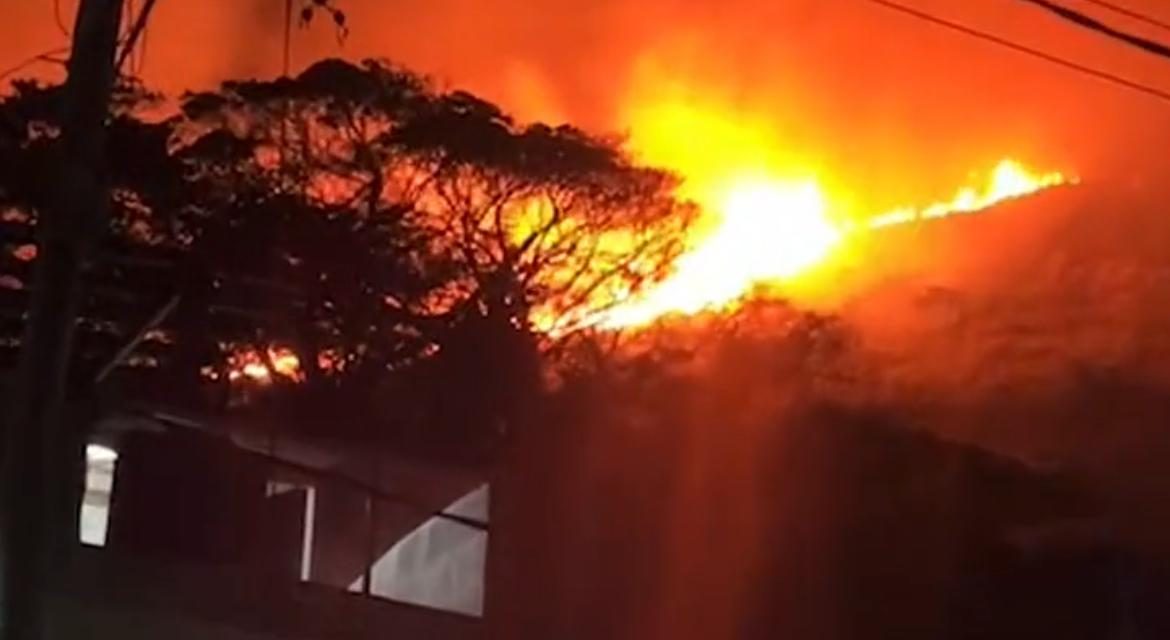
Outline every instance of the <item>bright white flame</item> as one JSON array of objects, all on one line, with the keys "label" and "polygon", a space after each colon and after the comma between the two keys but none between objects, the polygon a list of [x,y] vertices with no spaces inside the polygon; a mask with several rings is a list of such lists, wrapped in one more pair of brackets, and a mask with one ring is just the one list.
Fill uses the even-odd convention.
[{"label": "bright white flame", "polygon": [[1003,201],[1031,194],[1043,189],[1066,184],[1076,184],[1078,180],[1056,172],[1039,174],[1031,171],[1015,160],[1005,159],[996,165],[983,188],[965,187],[958,190],[950,201],[935,203],[922,208],[904,207],[873,217],[868,221],[867,226],[873,229],[921,220],[941,218],[956,214],[976,212]]},{"label": "bright white flame", "polygon": [[764,177],[740,177],[729,180],[727,188],[701,192],[699,200],[712,221],[706,233],[698,232],[691,242],[691,246],[677,261],[674,273],[663,282],[596,315],[592,324],[603,329],[644,325],[670,313],[688,315],[707,310],[730,309],[756,287],[791,283],[841,249],[848,233],[979,211],[998,203],[1062,184],[1075,184],[1077,180],[1056,172],[1036,174],[1014,160],[1006,159],[997,164],[982,187],[967,186],[958,190],[950,200],[919,207],[904,207],[870,218],[859,225],[834,221],[829,215],[828,198],[816,181],[794,182]]},{"label": "bright white flame", "polygon": [[761,180],[749,180],[736,183],[727,188],[715,213],[718,217],[713,231],[679,259],[674,274],[643,297],[617,307],[605,314],[600,326],[614,327],[644,324],[667,313],[693,314],[706,309],[719,308],[736,301],[753,285],[791,278],[822,261],[841,239],[841,231],[828,219],[826,199],[815,181],[797,183]]}]

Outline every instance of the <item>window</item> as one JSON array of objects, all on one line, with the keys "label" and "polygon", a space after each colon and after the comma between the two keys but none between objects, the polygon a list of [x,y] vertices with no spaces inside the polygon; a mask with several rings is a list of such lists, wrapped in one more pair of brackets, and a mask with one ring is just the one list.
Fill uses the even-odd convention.
[{"label": "window", "polygon": [[312,561],[314,538],[314,526],[316,515],[316,489],[310,485],[302,485],[286,482],[270,481],[267,486],[267,498],[272,499],[281,496],[294,498],[299,502],[303,495],[303,515],[300,519],[301,524],[299,548],[298,574],[301,581],[309,581],[312,573]]},{"label": "window", "polygon": [[86,448],[86,467],[85,490],[80,510],[79,539],[83,544],[100,547],[105,546],[108,527],[110,502],[113,486],[114,473],[118,455],[114,449],[98,444],[89,444]]},{"label": "window", "polygon": [[[399,541],[373,564],[370,594],[398,601],[476,616],[482,615],[488,534],[486,528],[488,519],[489,487],[485,483],[453,503],[439,515],[431,518]],[[349,589],[361,591],[362,581],[360,577]]]}]

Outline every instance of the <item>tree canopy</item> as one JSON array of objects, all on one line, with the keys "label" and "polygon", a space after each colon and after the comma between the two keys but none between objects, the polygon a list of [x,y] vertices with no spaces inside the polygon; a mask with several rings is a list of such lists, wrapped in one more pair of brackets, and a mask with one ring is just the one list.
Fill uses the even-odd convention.
[{"label": "tree canopy", "polygon": [[[498,107],[464,91],[442,91],[422,76],[384,62],[323,60],[294,78],[225,82],[218,90],[184,95],[176,109],[138,84],[124,81],[110,117],[109,176],[115,199],[103,253],[89,275],[94,283],[85,316],[103,348],[81,351],[94,371],[170,298],[182,299],[177,309],[150,331],[131,361],[160,379],[226,379],[242,353],[256,353],[273,375],[272,347],[291,351],[299,365],[288,377],[327,393],[366,394],[392,387],[413,394],[424,381],[471,376],[505,385],[514,372],[533,368],[510,363],[568,333],[601,306],[665,273],[694,211],[673,197],[674,176],[635,164],[616,141],[569,127],[518,123]],[[0,105],[0,206],[5,220],[4,291],[19,299],[36,252],[27,233],[54,188],[48,169],[55,153],[59,88],[22,81]]]}]

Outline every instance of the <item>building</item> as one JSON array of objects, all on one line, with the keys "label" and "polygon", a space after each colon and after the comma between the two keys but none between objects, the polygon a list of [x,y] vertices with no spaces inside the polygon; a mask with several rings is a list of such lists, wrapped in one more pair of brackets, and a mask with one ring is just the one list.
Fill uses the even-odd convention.
[{"label": "building", "polygon": [[87,450],[88,472],[78,537],[85,546],[76,558],[64,604],[71,613],[60,618],[67,624],[120,629],[118,637],[199,637],[202,632],[230,638],[372,638],[403,629],[415,637],[463,639],[483,637],[484,575],[487,549],[489,489],[482,474],[317,442],[277,439],[274,447],[239,430],[218,428],[171,416],[124,415],[103,420]]},{"label": "building", "polygon": [[[78,552],[70,559],[53,603],[51,637],[352,639],[381,638],[389,632],[440,640],[482,638],[490,492],[485,467],[353,437],[273,430],[271,420],[231,405],[236,399],[208,395],[175,346],[175,317],[197,318],[194,329],[257,328],[275,304],[295,295],[279,283],[188,267],[181,252],[158,247],[104,244],[102,266],[89,272],[72,371],[69,416],[86,436],[86,490],[80,505]],[[28,216],[0,221],[0,380],[15,365],[31,285],[32,229]]]}]

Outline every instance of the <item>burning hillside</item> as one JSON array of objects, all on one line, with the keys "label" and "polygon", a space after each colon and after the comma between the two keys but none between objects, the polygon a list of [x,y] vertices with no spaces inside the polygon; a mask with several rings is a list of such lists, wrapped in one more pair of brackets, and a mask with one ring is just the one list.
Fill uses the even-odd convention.
[{"label": "burning hillside", "polygon": [[[690,174],[686,167],[676,167],[688,181],[683,193],[699,201],[705,214],[698,229],[687,241],[687,249],[678,259],[671,274],[664,281],[617,304],[594,319],[598,326],[612,328],[645,325],[667,314],[687,315],[714,309],[732,309],[754,291],[763,289],[792,294],[792,286],[817,268],[841,259],[856,236],[886,227],[980,211],[1004,201],[1077,181],[1058,172],[1035,173],[1012,159],[1002,160],[990,173],[983,185],[961,187],[952,199],[923,206],[909,206],[858,220],[843,219],[832,198],[815,179],[791,180],[760,170],[736,167],[736,158],[731,158],[716,176]],[[820,286],[833,286],[822,277]]]}]

